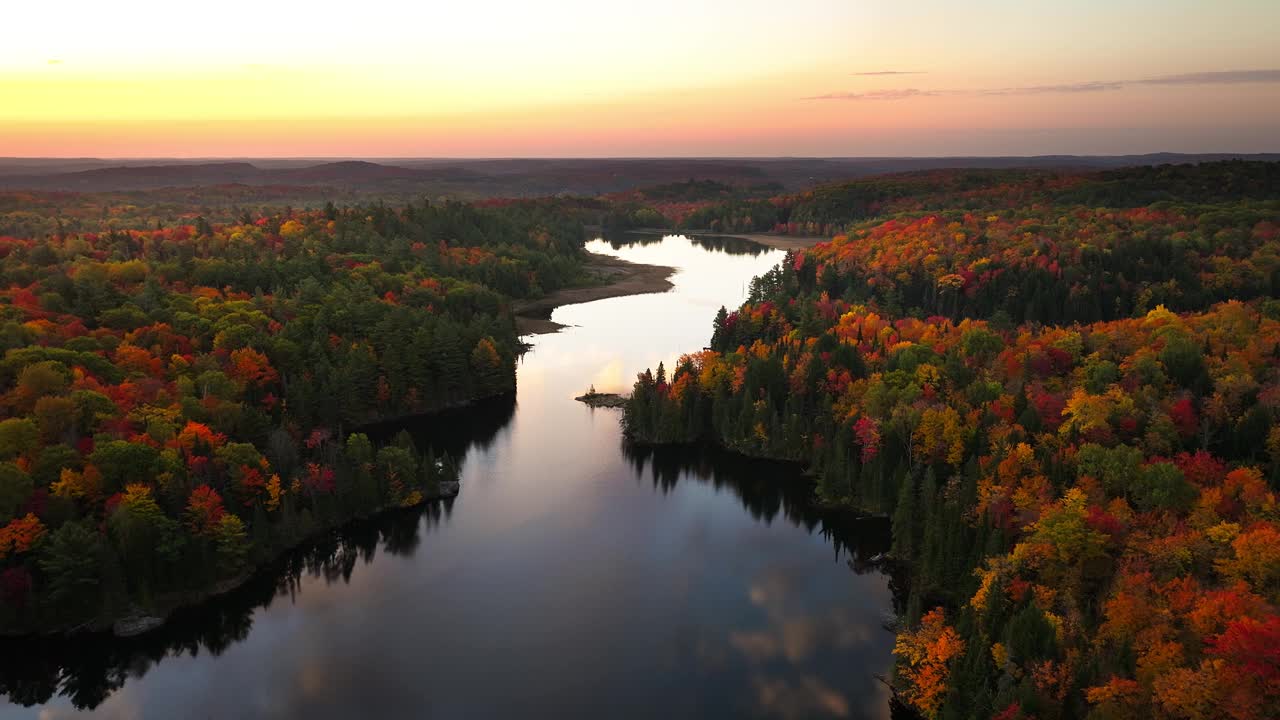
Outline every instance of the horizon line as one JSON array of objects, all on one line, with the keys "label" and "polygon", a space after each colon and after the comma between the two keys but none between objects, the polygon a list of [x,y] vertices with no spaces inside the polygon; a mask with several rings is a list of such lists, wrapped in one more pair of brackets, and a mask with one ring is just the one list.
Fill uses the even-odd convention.
[{"label": "horizon line", "polygon": [[0,155],[0,161],[38,161],[42,160],[121,161],[161,160],[172,161],[286,160],[373,161],[408,160],[475,161],[520,160],[878,160],[901,159],[1002,159],[1147,157],[1167,155],[1179,156],[1226,155],[1241,156],[1280,155],[1280,147],[1275,150],[1248,151],[1213,150],[1195,151],[1159,151],[1124,153],[961,154],[833,155],[543,155],[473,155],[461,156],[417,155],[143,155],[117,156],[75,155]]}]

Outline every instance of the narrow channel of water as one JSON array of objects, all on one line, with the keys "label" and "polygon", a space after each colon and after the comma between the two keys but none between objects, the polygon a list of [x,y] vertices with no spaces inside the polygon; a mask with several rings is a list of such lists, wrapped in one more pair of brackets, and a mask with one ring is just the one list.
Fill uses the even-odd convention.
[{"label": "narrow channel of water", "polygon": [[778,262],[783,254],[754,244],[670,237],[631,243],[592,242],[590,250],[678,268],[671,292],[610,299],[557,309],[551,319],[572,327],[536,338],[520,365],[518,394],[408,428],[461,458],[463,488],[457,500],[382,517],[300,551],[232,595],[182,613],[158,633],[127,641],[104,638],[33,642],[14,647],[0,658],[0,719],[89,715],[111,718],[605,717],[888,717],[887,693],[873,676],[889,671],[892,637],[881,625],[892,601],[887,579],[865,563],[888,546],[885,523],[824,517],[808,504],[809,488],[794,467],[706,451],[629,449],[621,440],[617,410],[588,408],[572,399],[593,384],[601,392],[627,392],[638,371],[705,344],[716,308],[740,303],[750,279]]}]

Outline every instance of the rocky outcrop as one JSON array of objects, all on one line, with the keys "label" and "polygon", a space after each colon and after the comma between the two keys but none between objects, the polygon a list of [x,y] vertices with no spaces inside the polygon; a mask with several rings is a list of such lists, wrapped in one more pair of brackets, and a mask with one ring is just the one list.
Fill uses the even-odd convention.
[{"label": "rocky outcrop", "polygon": [[593,407],[601,407],[620,408],[626,405],[628,398],[615,393],[599,393],[592,390],[585,394],[577,397],[574,399]]},{"label": "rocky outcrop", "polygon": [[164,624],[166,618],[139,611],[135,611],[129,615],[118,619],[112,624],[112,632],[118,637],[130,637],[140,635],[159,627]]}]

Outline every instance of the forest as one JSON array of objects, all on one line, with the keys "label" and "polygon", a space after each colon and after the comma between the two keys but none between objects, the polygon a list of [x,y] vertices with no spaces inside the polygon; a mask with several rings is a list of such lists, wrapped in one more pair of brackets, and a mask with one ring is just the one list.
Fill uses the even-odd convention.
[{"label": "forest", "polygon": [[270,189],[245,196],[233,188],[202,194],[203,207],[172,191],[133,195],[17,192],[0,194],[0,577],[0,635],[109,626],[118,618],[159,613],[241,582],[255,569],[326,528],[388,508],[413,506],[447,493],[458,473],[454,458],[404,434],[381,442],[368,427],[514,392],[518,343],[511,303],[585,281],[582,223],[553,200],[480,205],[418,202],[393,207],[377,203],[295,210],[279,203]]},{"label": "forest", "polygon": [[[746,303],[710,318],[707,347],[639,375],[623,417],[628,459],[671,484],[679,472],[711,466],[657,445],[707,446],[803,468],[814,481],[781,470],[782,490],[747,471],[733,490],[761,518],[781,507],[813,530],[819,513],[851,511],[890,520],[892,542],[858,554],[860,564],[887,548],[898,606],[894,697],[924,718],[1275,718],[1280,706],[1280,197],[1280,163],[1228,162],[1102,170],[928,170],[841,181],[790,193],[774,181],[689,179],[597,196],[456,201],[317,202],[318,191],[276,186],[93,192],[0,191],[0,635],[110,628],[115,620],[158,615],[238,585],[286,551],[357,519],[450,494],[459,475],[459,445],[385,430],[387,421],[417,418],[494,398],[512,401],[521,346],[511,310],[515,303],[588,282],[585,228],[691,228],[831,236],[753,280]],[[85,700],[90,706],[119,684],[90,668]],[[39,700],[52,692],[48,671],[10,694]]]},{"label": "forest", "polygon": [[619,227],[656,227],[705,232],[776,232],[785,234],[830,237],[848,232],[869,219],[915,218],[923,211],[1006,210],[1045,206],[1122,209],[1207,204],[1274,200],[1274,189],[1280,180],[1280,163],[1237,160],[1211,163],[1131,167],[1107,170],[941,168],[872,176],[824,183],[793,192],[779,192],[770,184],[730,184],[690,181],[608,195],[612,205],[611,223]]},{"label": "forest", "polygon": [[796,196],[705,205],[688,223],[837,234],[831,241],[797,252],[753,282],[747,303],[716,314],[708,347],[639,375],[623,419],[626,436],[639,445],[711,443],[751,456],[797,461],[816,477],[817,502],[893,518],[891,560],[903,582],[893,684],[896,698],[925,718],[1272,718],[1280,716],[1280,322],[1280,163],[1225,162],[1081,173],[1046,171],[929,171],[822,187]]}]

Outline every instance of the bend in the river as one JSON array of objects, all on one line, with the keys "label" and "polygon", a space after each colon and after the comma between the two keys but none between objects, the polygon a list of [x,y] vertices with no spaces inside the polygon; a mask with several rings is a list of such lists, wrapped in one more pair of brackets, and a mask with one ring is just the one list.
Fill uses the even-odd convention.
[{"label": "bend in the river", "polygon": [[129,640],[100,637],[9,643],[0,662],[0,719],[94,714],[104,717],[508,717],[536,711],[539,716],[709,717],[888,717],[887,692],[873,677],[889,670],[892,636],[880,626],[893,603],[887,579],[865,561],[888,548],[885,523],[825,516],[810,504],[811,490],[796,468],[703,450],[638,450],[623,444],[616,410],[589,408],[573,400],[592,385],[600,392],[627,392],[638,371],[705,345],[717,307],[741,302],[750,279],[778,262],[784,253],[748,242],[667,237],[588,245],[595,252],[677,269],[671,292],[613,298],[559,308],[552,317],[568,329],[539,337],[520,363],[518,396],[435,417],[406,429],[461,462],[463,483],[458,499],[379,517],[299,550],[230,595],[182,612],[160,631]]}]

